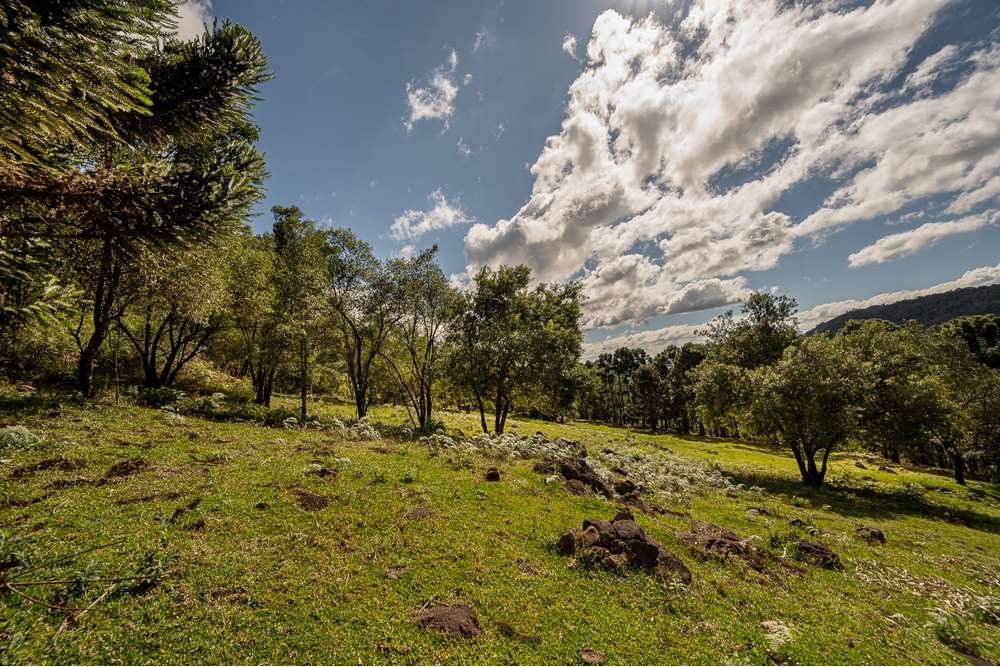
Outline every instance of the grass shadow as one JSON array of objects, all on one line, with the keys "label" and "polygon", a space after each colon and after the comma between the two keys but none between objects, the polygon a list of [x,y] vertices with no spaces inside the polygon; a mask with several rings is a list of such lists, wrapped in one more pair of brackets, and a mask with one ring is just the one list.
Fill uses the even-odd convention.
[{"label": "grass shadow", "polygon": [[914,492],[903,487],[893,490],[882,484],[853,485],[842,480],[829,481],[817,490],[806,486],[797,478],[745,468],[725,470],[726,475],[736,483],[760,487],[769,493],[791,498],[796,496],[810,500],[813,505],[829,505],[837,514],[857,518],[886,518],[896,515],[920,516],[961,525],[977,530],[1000,534],[1000,518],[963,508],[939,504],[931,501],[921,492]]}]

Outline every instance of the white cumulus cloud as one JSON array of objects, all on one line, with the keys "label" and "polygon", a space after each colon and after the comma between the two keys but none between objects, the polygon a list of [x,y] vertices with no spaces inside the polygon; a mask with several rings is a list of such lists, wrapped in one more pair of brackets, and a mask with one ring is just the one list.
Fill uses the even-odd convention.
[{"label": "white cumulus cloud", "polygon": [[473,221],[462,208],[460,202],[449,202],[441,189],[437,189],[428,196],[429,208],[425,210],[408,209],[395,219],[390,228],[390,236],[399,241],[415,239],[429,232],[443,229]]},{"label": "white cumulus cloud", "polygon": [[451,49],[446,63],[436,68],[424,84],[418,85],[413,81],[408,82],[406,88],[407,101],[409,108],[409,115],[404,124],[408,131],[412,130],[416,122],[423,120],[442,120],[447,128],[450,117],[454,112],[454,103],[458,93],[459,87],[456,81],[456,70],[458,63],[457,51]]},{"label": "white cumulus cloud", "polygon": [[191,40],[203,35],[206,25],[210,26],[212,22],[212,0],[185,0],[176,6],[178,16],[177,18],[176,33],[179,38],[185,40]]},{"label": "white cumulus cloud", "polygon": [[848,256],[848,264],[853,268],[875,263],[883,263],[897,257],[903,257],[911,255],[926,247],[930,246],[947,237],[980,229],[1000,219],[1000,212],[992,211],[979,215],[968,216],[957,220],[944,222],[926,223],[914,229],[886,236]]}]

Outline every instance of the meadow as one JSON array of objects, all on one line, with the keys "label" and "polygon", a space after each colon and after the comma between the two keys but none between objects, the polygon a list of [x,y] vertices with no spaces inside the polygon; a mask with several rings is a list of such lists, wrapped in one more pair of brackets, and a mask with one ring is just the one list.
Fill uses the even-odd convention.
[{"label": "meadow", "polygon": [[[910,469],[849,452],[836,456],[825,488],[804,488],[790,454],[743,442],[647,433],[580,422],[561,424],[511,417],[510,432],[579,441],[596,464],[605,456],[628,462],[651,512],[634,512],[637,524],[691,569],[688,587],[639,571],[609,571],[556,553],[557,537],[586,518],[613,518],[618,506],[599,495],[574,496],[560,478],[533,470],[536,460],[479,452],[439,451],[413,439],[355,440],[332,428],[269,428],[253,423],[211,420],[107,401],[84,405],[58,394],[25,393],[5,388],[0,406],[0,427],[18,425],[41,437],[34,446],[1,451],[0,578],[3,586],[0,636],[5,663],[574,663],[602,658],[605,663],[994,663],[1000,659],[1000,488],[974,479],[963,489],[941,471]],[[758,571],[742,560],[708,553],[683,538],[698,523],[727,527],[782,566]],[[482,633],[471,637],[434,631],[414,622],[415,613],[440,605],[460,605],[474,609]],[[796,560],[791,545],[802,537],[825,544],[840,558],[834,570]],[[450,435],[476,433],[479,415],[442,412]],[[350,405],[318,402],[313,409],[325,422],[350,415]],[[402,424],[406,416],[399,408],[375,407],[370,418],[376,424]],[[860,539],[859,526],[883,532],[885,544]],[[499,482],[484,480],[490,466],[499,468]]]}]

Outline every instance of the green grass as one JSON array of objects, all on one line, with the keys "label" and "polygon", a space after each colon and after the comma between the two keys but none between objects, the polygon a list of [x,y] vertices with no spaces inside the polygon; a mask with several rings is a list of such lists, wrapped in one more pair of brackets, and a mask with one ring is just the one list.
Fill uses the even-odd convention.
[{"label": "green grass", "polygon": [[[971,612],[940,620],[932,610],[956,604],[966,589],[997,605],[1000,594],[1000,490],[990,484],[970,482],[985,499],[975,500],[945,477],[911,469],[894,474],[856,468],[854,456],[837,457],[831,473],[835,486],[809,492],[797,483],[794,461],[784,453],[742,443],[639,433],[587,423],[553,424],[513,418],[512,431],[578,439],[593,453],[607,447],[656,457],[665,449],[720,466],[738,482],[765,488],[764,494],[699,487],[653,500],[672,512],[637,519],[647,531],[689,565],[695,581],[681,591],[644,573],[617,574],[571,566],[552,549],[556,536],[586,517],[609,518],[616,509],[604,499],[575,497],[531,470],[532,461],[502,462],[500,483],[482,481],[489,459],[464,468],[414,442],[344,442],[327,432],[267,428],[191,418],[171,423],[161,411],[136,407],[40,408],[6,399],[0,424],[24,424],[48,440],[41,448],[0,452],[0,530],[37,559],[50,559],[114,541],[67,564],[43,568],[31,577],[66,580],[90,561],[106,575],[136,572],[144,553],[165,560],[165,576],[143,593],[125,584],[59,633],[65,615],[3,592],[0,640],[7,661],[53,663],[577,663],[584,646],[604,652],[609,663],[931,663],[1000,660],[1000,627]],[[808,567],[803,575],[765,579],[740,563],[699,556],[674,535],[689,527],[690,518],[721,524],[778,552],[796,517],[819,529],[817,539],[833,547],[846,565],[841,572]],[[483,634],[466,640],[425,630],[411,622],[411,613],[431,603],[465,603],[476,609]],[[147,469],[94,485],[113,464],[132,458],[148,461]],[[296,488],[329,497],[327,508],[307,513],[294,502]],[[768,640],[761,621],[779,620],[791,629],[791,641],[779,647]],[[889,544],[873,547],[854,537],[859,524],[883,529]],[[14,469],[58,456],[71,464],[13,478]],[[448,413],[448,428],[475,433],[479,416]],[[24,591],[51,604],[65,587],[37,586]],[[97,583],[67,605],[86,606],[107,588]],[[400,424],[406,413],[378,407],[372,420]],[[347,405],[321,404],[315,407],[324,416],[350,414]],[[427,519],[407,520],[403,515],[420,506],[433,511]],[[338,472],[330,477],[308,474],[314,462]],[[167,492],[181,496],[134,502],[124,502]],[[407,567],[398,579],[385,575],[392,566]],[[924,491],[926,483],[947,488],[953,492]],[[767,509],[769,516],[747,514],[750,507]],[[392,452],[372,451],[380,443]],[[59,480],[77,481],[54,489]]]}]

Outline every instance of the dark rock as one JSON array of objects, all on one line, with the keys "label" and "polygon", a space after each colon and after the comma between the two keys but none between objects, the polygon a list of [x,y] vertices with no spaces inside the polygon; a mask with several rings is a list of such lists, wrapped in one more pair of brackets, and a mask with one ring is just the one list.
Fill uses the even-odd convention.
[{"label": "dark rock", "polygon": [[886,544],[886,539],[884,534],[881,530],[872,527],[861,526],[856,529],[856,536],[870,544]]},{"label": "dark rock", "polygon": [[636,490],[636,485],[632,481],[625,479],[627,480],[620,480],[614,484],[614,489],[617,494],[622,495],[630,494]]},{"label": "dark rock", "polygon": [[859,460],[855,462],[855,466],[858,468],[863,469],[867,469],[867,468],[862,461]]},{"label": "dark rock", "polygon": [[601,541],[601,536],[597,528],[591,525],[585,528],[582,533],[582,538],[583,546],[588,547],[596,547]]},{"label": "dark rock", "polygon": [[790,519],[788,523],[792,526],[801,528],[805,528],[808,525],[803,519],[795,517],[797,518]]},{"label": "dark rock", "polygon": [[795,543],[795,554],[801,560],[826,569],[834,569],[838,570],[842,569],[842,565],[838,555],[825,545],[821,543],[805,540],[800,540]]},{"label": "dark rock", "polygon": [[556,542],[556,550],[558,554],[565,556],[571,555],[576,551],[577,547],[582,541],[578,531],[572,529],[565,532]]},{"label": "dark rock", "polygon": [[[572,459],[552,459],[537,463],[532,468],[537,472],[548,474],[558,472],[567,482],[566,487],[572,494],[581,495],[579,491],[580,487],[588,487],[594,491],[609,498],[613,495],[611,490],[583,457]],[[574,480],[581,484],[571,484]]]},{"label": "dark rock", "polygon": [[628,557],[622,553],[611,553],[604,559],[604,565],[610,569],[621,569],[628,565]]},{"label": "dark rock", "polygon": [[644,541],[646,539],[644,532],[641,527],[632,520],[624,519],[626,520],[616,520],[612,525],[617,536],[620,540],[628,542],[634,540]]},{"label": "dark rock", "polygon": [[486,481],[495,482],[500,480],[500,473],[497,467],[491,467],[487,469],[485,476]]},{"label": "dark rock", "polygon": [[454,606],[436,606],[428,609],[415,612],[412,617],[415,622],[428,628],[443,632],[459,635],[466,638],[480,635],[481,631],[475,611],[469,607],[464,605]]},{"label": "dark rock", "polygon": [[575,479],[566,480],[565,487],[567,491],[574,495],[581,496],[585,496],[590,495],[590,489],[582,481]]},{"label": "dark rock", "polygon": [[598,532],[600,537],[599,544],[606,547],[617,541],[617,537],[612,525],[612,522],[604,519],[597,520],[591,519],[585,519],[583,522],[584,529],[592,527]]},{"label": "dark rock", "polygon": [[621,502],[635,508],[644,514],[649,515],[653,515],[655,511],[639,494],[638,492],[633,492],[620,497]]},{"label": "dark rock", "polygon": [[626,508],[619,508],[619,509],[613,521],[628,520],[633,521],[634,517],[631,511]]},{"label": "dark rock", "polygon": [[639,540],[634,540],[626,543],[626,550],[628,554],[630,564],[644,569],[651,570],[655,568],[658,560],[660,549],[656,543]]},{"label": "dark rock", "polygon": [[898,474],[893,470],[887,466],[883,465],[882,465],[880,466],[879,466],[878,470],[882,472],[886,472],[892,474]]},{"label": "dark rock", "polygon": [[690,584],[692,580],[692,575],[690,570],[681,560],[671,553],[661,547],[658,554],[655,569],[657,576],[669,581],[677,580],[686,585]]}]

